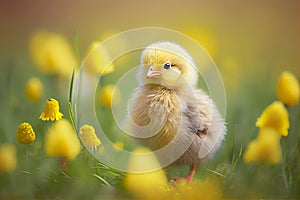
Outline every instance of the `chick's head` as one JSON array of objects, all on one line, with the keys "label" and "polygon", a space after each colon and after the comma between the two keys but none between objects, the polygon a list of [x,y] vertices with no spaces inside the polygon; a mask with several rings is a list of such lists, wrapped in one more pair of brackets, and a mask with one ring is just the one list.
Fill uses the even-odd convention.
[{"label": "chick's head", "polygon": [[158,42],[152,44],[145,48],[142,54],[141,59],[141,67],[138,76],[140,84],[154,83],[159,84],[165,87],[173,89],[179,89],[188,87],[196,87],[198,77],[197,70],[193,61],[190,55],[181,47],[177,44],[170,42]]}]

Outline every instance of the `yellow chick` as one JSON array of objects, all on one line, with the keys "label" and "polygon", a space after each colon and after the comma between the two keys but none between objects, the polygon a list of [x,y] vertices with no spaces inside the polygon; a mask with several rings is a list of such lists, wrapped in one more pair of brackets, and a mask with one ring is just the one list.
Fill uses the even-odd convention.
[{"label": "yellow chick", "polygon": [[[214,103],[208,95],[200,89],[197,89],[198,75],[197,67],[189,54],[182,47],[175,43],[165,41],[154,43],[145,48],[141,56],[141,65],[138,74],[139,87],[135,90],[129,103],[130,134],[136,138],[142,144],[152,149],[158,158],[163,167],[165,163],[180,165],[188,165],[190,169],[188,174],[184,179],[188,182],[192,181],[196,168],[202,161],[212,157],[222,142],[226,133],[226,129],[224,120],[218,111]],[[173,180],[182,179],[179,177],[174,177]]]}]

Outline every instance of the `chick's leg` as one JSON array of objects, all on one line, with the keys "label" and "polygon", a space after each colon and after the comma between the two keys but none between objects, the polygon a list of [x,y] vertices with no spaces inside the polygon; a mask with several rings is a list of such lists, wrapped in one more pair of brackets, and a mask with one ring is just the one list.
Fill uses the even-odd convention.
[{"label": "chick's leg", "polygon": [[190,168],[188,175],[185,177],[185,179],[187,182],[191,182],[193,179],[193,177],[196,171],[196,166],[195,165],[191,165]]},{"label": "chick's leg", "polygon": [[192,181],[193,179],[193,177],[196,171],[196,165],[191,165],[189,171],[188,175],[184,178],[179,177],[177,176],[173,177],[173,178],[172,180],[176,182],[177,181],[184,180],[188,183]]}]

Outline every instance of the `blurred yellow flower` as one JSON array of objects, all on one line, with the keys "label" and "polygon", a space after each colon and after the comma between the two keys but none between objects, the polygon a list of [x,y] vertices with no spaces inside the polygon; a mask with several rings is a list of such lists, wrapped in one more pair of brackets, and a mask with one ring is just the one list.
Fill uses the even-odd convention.
[{"label": "blurred yellow flower", "polygon": [[217,50],[218,50],[216,41],[215,37],[212,32],[207,29],[200,28],[196,26],[193,25],[193,26],[184,27],[183,32],[189,36],[193,39],[197,41],[200,45],[202,45],[207,52],[208,52],[211,57],[215,59],[217,56]]},{"label": "blurred yellow flower", "polygon": [[[125,189],[131,193],[135,197],[143,199],[155,199],[167,194],[165,190],[168,185],[168,181],[165,173],[163,169],[158,169],[158,170],[146,173],[126,173],[125,176],[124,183]],[[135,154],[150,153],[152,152],[148,149],[144,148],[140,148],[133,151],[132,157],[129,161],[129,165],[128,167],[129,171],[133,171],[136,169],[140,169],[146,166],[154,167],[152,168],[156,170],[159,164],[153,153],[152,156],[146,158],[138,159],[134,156]]]},{"label": "blurred yellow flower", "polygon": [[281,161],[282,157],[282,155],[280,143],[280,136],[275,129],[269,128],[262,128],[259,133],[258,138],[254,140],[250,143],[245,151],[244,156],[244,161],[248,163],[251,162],[263,162],[273,164],[277,164]]},{"label": "blurred yellow flower", "polygon": [[77,61],[75,56],[71,45],[68,41],[64,36],[60,34],[43,31],[37,31],[30,39],[29,44],[29,48],[32,59],[35,65],[41,69],[44,73],[53,74],[58,74],[64,77],[70,77],[74,68],[77,66]]},{"label": "blurred yellow flower", "polygon": [[98,45],[102,43],[97,41],[95,42],[93,42],[89,48],[87,55],[83,64],[84,70],[85,68],[87,72],[96,76],[103,75],[110,73],[114,71],[114,66],[112,63],[112,61],[107,51],[104,47],[105,46],[100,45]]},{"label": "blurred yellow flower", "polygon": [[45,137],[45,149],[46,153],[50,156],[58,156],[65,157],[69,160],[70,160],[77,156],[77,155],[80,151],[80,143],[77,137],[77,135],[69,121],[65,119],[61,119],[63,120],[56,121],[49,129]]},{"label": "blurred yellow flower", "polygon": [[83,125],[80,129],[80,134],[82,142],[87,146],[94,146],[96,147],[101,144],[101,142],[95,133],[95,131],[93,127],[85,124],[86,125]]},{"label": "blurred yellow flower", "polygon": [[33,78],[29,79],[25,87],[25,95],[27,99],[33,102],[39,101],[42,96],[43,92],[43,86],[40,80],[41,79],[36,78]]},{"label": "blurred yellow flower", "polygon": [[275,101],[265,109],[261,115],[257,120],[256,125],[258,127],[263,128],[267,127],[276,129],[276,130],[279,134],[283,136],[287,136],[288,134],[289,124],[288,113],[286,109],[282,103],[278,101]]},{"label": "blurred yellow flower", "polygon": [[282,72],[278,80],[276,89],[278,98],[285,104],[289,106],[293,106],[298,104],[300,95],[299,83],[295,75],[288,71],[283,71],[285,72]]},{"label": "blurred yellow flower", "polygon": [[17,141],[21,144],[30,144],[34,141],[36,137],[32,127],[29,123],[25,122],[21,123],[23,124],[20,124],[16,133],[16,137]]},{"label": "blurred yellow flower", "polygon": [[124,34],[120,34],[121,32],[122,31],[114,30],[107,30],[101,34],[100,37],[100,41],[110,40],[109,41],[109,51],[110,55],[120,55],[121,53],[121,56],[120,56],[114,60],[113,59],[113,63],[115,70],[116,68],[120,69],[126,67],[132,60],[132,56],[131,58],[130,54],[124,54],[121,52],[127,52],[127,51],[129,47],[128,43],[128,39]]},{"label": "blurred yellow flower", "polygon": [[119,142],[115,142],[114,145],[114,149],[117,151],[119,151],[123,149],[124,147],[124,143],[121,141],[117,141]]},{"label": "blurred yellow flower", "polygon": [[119,88],[113,85],[106,85],[101,89],[99,94],[100,96],[100,104],[106,107],[111,107],[118,104],[120,101],[120,93]]},{"label": "blurred yellow flower", "polygon": [[42,121],[47,121],[51,120],[52,121],[61,119],[63,115],[59,110],[59,105],[58,101],[52,98],[51,98],[49,99],[48,99],[44,108],[44,112],[40,115],[39,119],[44,120]]},{"label": "blurred yellow flower", "polygon": [[12,171],[16,168],[17,164],[17,160],[16,149],[14,145],[12,144],[8,144],[2,144],[0,147],[0,173],[3,172],[8,172]]}]

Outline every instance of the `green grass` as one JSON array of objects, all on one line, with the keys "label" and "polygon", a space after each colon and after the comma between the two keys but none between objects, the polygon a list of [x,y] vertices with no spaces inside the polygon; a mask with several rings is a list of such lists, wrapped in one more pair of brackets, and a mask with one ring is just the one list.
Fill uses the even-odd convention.
[{"label": "green grass", "polygon": [[[124,174],[101,163],[97,160],[83,148],[77,157],[70,161],[64,166],[60,165],[59,158],[47,156],[44,150],[44,136],[52,122],[42,122],[38,118],[43,110],[44,103],[48,97],[55,97],[59,100],[64,117],[70,120],[74,126],[74,114],[72,110],[72,94],[68,88],[72,88],[73,80],[61,80],[56,76],[49,76],[42,74],[34,68],[27,58],[16,58],[16,62],[1,68],[0,79],[1,83],[0,102],[2,111],[0,115],[0,145],[7,142],[14,143],[17,148],[18,166],[13,172],[0,174],[0,198],[23,198],[36,199],[63,198],[78,199],[87,198],[91,199],[102,198],[129,198],[130,196],[123,186]],[[228,129],[226,139],[214,159],[202,164],[198,169],[194,179],[203,180],[217,178],[221,182],[223,197],[228,198],[300,198],[300,155],[300,105],[288,108],[291,125],[288,136],[281,139],[281,143],[283,154],[283,159],[281,163],[276,165],[260,164],[245,164],[242,158],[245,149],[250,141],[257,136],[258,130],[255,126],[255,121],[266,106],[276,99],[275,86],[278,73],[271,74],[267,71],[257,74],[251,73],[244,75],[243,81],[233,84],[239,84],[236,90],[227,90],[227,107],[226,120]],[[23,85],[30,76],[39,76],[44,84],[45,92],[42,99],[35,104],[27,101],[23,94]],[[36,132],[37,138],[33,144],[25,146],[17,143],[15,139],[15,133],[19,124],[24,121],[30,122]],[[116,139],[113,131],[115,126],[110,110],[106,108],[99,108],[100,115],[105,117],[104,128],[112,140]],[[185,175],[187,167],[168,167],[166,171],[169,178],[175,175]],[[103,84],[114,82],[116,78],[113,73],[103,79]],[[231,88],[232,82],[225,82],[225,88]],[[228,76],[224,80],[231,80]]]}]

